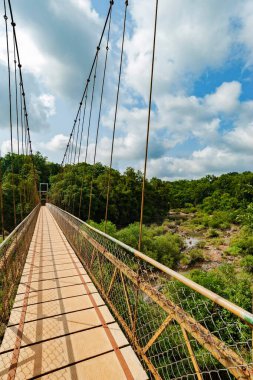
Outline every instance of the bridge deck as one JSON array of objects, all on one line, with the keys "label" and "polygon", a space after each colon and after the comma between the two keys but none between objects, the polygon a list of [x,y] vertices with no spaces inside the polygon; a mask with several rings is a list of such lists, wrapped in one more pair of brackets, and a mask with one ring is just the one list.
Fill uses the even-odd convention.
[{"label": "bridge deck", "polygon": [[143,380],[147,377],[139,361],[120,328],[107,307],[51,214],[46,207],[41,207],[40,212],[13,308],[1,347],[0,362],[0,379],[27,379],[31,378],[56,379],[106,379],[110,380],[131,379]]}]

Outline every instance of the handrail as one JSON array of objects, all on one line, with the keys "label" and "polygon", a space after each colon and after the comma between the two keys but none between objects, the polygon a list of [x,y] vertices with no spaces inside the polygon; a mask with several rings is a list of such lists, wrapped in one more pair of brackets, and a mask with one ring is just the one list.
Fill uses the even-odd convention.
[{"label": "handrail", "polygon": [[220,378],[231,378],[231,373],[237,380],[251,380],[253,372],[252,360],[250,360],[252,328],[252,315],[248,312],[172,270],[103,232],[89,225],[73,215],[52,204],[46,204],[50,211],[69,242],[73,248],[104,301],[110,308],[116,319],[121,325],[137,354],[142,358],[144,365],[151,377],[157,380],[168,379],[176,379],[188,376],[202,380],[209,374],[216,372]]},{"label": "handrail", "polygon": [[0,272],[1,280],[0,287],[1,291],[0,298],[0,342],[2,338],[5,328],[6,328],[10,313],[18,285],[20,280],[27,255],[31,241],[40,207],[39,203],[29,214],[6,238],[0,245]]},{"label": "handrail", "polygon": [[[37,204],[33,209],[14,229],[0,244],[0,250],[5,247],[5,246],[11,239],[20,228],[21,226],[25,224],[28,219],[30,218],[33,213],[35,213],[38,208],[39,206],[40,208],[40,204]],[[1,257],[0,259],[1,261]]]},{"label": "handrail", "polygon": [[120,246],[124,249],[133,254],[137,257],[150,264],[164,273],[179,281],[193,290],[204,296],[208,298],[215,303],[224,308],[238,317],[244,321],[252,327],[253,327],[253,314],[245,310],[239,306],[211,291],[182,275],[171,269],[151,258],[139,251],[133,248],[111,236],[91,226],[77,217],[62,209],[57,206],[53,205],[55,207],[74,218],[83,224],[91,230],[110,240]]}]

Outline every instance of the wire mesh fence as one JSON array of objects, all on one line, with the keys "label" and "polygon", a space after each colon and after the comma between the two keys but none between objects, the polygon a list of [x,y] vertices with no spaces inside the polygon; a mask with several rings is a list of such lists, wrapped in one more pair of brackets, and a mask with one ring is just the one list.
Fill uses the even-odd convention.
[{"label": "wire mesh fence", "polygon": [[77,253],[85,268],[107,304],[126,333],[132,345],[142,362],[150,378],[161,379],[214,380],[239,379],[253,379],[252,340],[253,315],[175,272],[169,269],[111,237],[95,229],[74,216],[53,205],[47,204],[50,210],[69,241]]},{"label": "wire mesh fence", "polygon": [[33,234],[40,206],[38,204],[33,210],[12,232],[0,245],[0,341],[2,340],[4,333],[7,324],[17,288],[19,284],[28,251]]}]

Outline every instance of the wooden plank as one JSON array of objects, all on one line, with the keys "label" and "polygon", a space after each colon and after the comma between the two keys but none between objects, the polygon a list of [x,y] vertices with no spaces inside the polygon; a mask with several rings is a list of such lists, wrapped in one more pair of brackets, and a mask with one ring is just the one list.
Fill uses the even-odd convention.
[{"label": "wooden plank", "polygon": [[[64,236],[47,208],[41,207],[39,218],[35,229],[36,235],[32,240],[28,254],[27,259],[10,318],[0,350],[0,379],[25,379],[38,376],[43,378],[90,379],[98,379],[102,373],[104,379],[135,379],[142,380],[147,379],[145,372],[121,329],[114,319],[85,270]],[[20,323],[22,315],[25,323]]]}]

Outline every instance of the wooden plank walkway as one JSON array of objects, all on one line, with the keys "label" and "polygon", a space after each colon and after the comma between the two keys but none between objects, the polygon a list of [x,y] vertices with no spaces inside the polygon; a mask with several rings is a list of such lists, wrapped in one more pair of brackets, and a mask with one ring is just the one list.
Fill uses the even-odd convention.
[{"label": "wooden plank walkway", "polygon": [[9,321],[0,350],[0,379],[31,379],[35,378],[50,379],[97,379],[112,380],[135,379],[142,380],[148,379],[138,359],[126,338],[99,294],[50,212],[45,206],[41,208],[21,280]]}]

